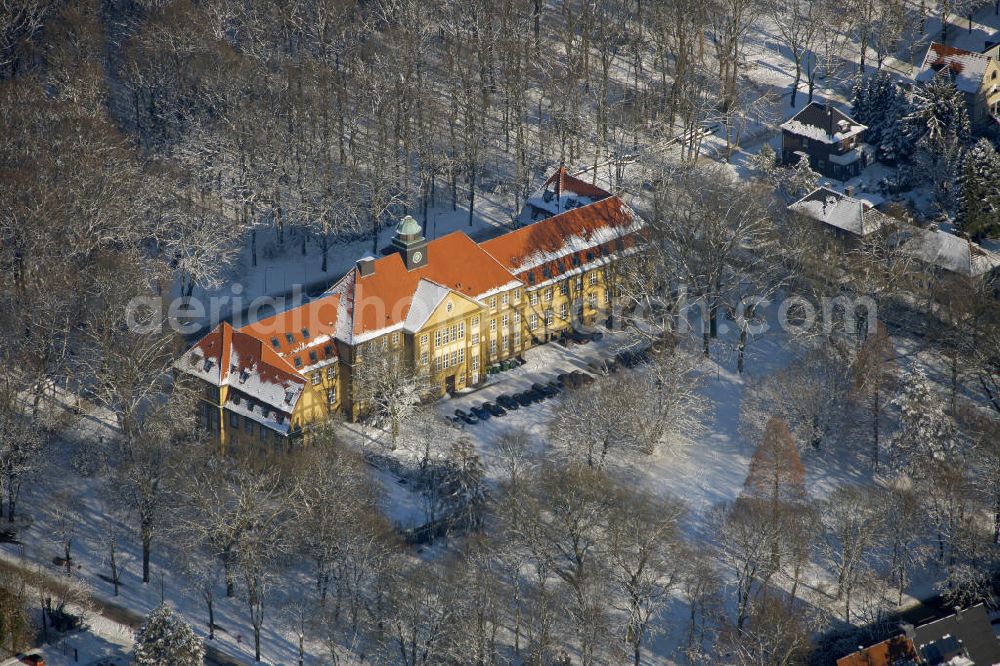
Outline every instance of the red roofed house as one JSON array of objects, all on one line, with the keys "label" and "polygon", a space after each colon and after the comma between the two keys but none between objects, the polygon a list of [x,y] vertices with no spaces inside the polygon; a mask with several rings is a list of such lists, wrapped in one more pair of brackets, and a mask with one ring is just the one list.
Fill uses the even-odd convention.
[{"label": "red roofed house", "polygon": [[970,120],[976,132],[984,132],[990,129],[996,129],[1000,116],[1000,65],[995,58],[987,53],[977,53],[935,42],[931,42],[923,62],[916,76],[916,81],[926,81],[936,75],[947,75],[951,77],[957,89],[964,93],[968,106]]},{"label": "red roofed house", "polygon": [[422,237],[419,224],[409,216],[399,222],[389,254],[380,258],[364,257],[319,299],[236,330],[224,322],[177,360],[175,369],[205,384],[202,423],[222,441],[251,438],[257,441],[296,434],[310,424],[337,414],[354,420],[366,410],[358,398],[356,369],[370,354],[394,354],[427,375],[435,396],[474,385],[484,378],[488,368],[566,332],[574,320],[592,324],[606,319],[616,293],[607,267],[635,246],[644,223],[622,200],[585,183],[581,185],[561,169],[546,182],[559,188],[561,196],[572,188],[593,195],[593,202],[578,197],[576,206],[556,197],[565,211],[480,244],[458,231],[429,242]]},{"label": "red roofed house", "polygon": [[543,183],[541,188],[526,200],[526,205],[520,217],[521,223],[530,223],[536,220],[565,212],[610,197],[610,193],[602,188],[569,174],[563,165]]}]

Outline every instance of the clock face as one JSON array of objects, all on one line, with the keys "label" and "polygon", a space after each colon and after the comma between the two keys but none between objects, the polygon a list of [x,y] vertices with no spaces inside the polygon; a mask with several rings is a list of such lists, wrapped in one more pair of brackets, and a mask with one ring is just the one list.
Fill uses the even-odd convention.
[{"label": "clock face", "polygon": [[412,254],[412,259],[414,263],[420,263],[422,260],[423,256],[421,251],[417,251]]}]

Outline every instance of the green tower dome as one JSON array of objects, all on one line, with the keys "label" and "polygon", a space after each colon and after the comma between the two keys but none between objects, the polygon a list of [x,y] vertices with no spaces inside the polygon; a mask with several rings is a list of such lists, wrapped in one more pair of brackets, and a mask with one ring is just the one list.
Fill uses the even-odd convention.
[{"label": "green tower dome", "polygon": [[410,215],[407,215],[401,219],[394,233],[401,236],[420,236],[422,233],[422,229],[419,223]]}]

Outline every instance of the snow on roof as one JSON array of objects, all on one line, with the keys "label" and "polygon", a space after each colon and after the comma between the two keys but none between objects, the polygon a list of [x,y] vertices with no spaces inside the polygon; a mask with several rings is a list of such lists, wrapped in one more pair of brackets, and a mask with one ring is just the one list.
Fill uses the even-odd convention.
[{"label": "snow on roof", "polygon": [[[598,262],[635,244],[634,236],[644,227],[642,220],[619,197],[608,197],[503,235],[479,245],[463,233],[454,232],[427,244],[427,264],[408,270],[398,251],[375,260],[370,274],[362,275],[355,267],[317,299],[234,331],[226,325],[220,331],[253,341],[262,356],[273,356],[272,365],[280,366],[303,381],[302,373],[338,360],[334,339],[352,345],[398,330],[415,331],[425,324],[434,309],[450,293],[481,302],[488,297],[525,284],[514,273],[532,273],[532,281],[550,280],[554,275],[564,275],[592,262]],[[184,370],[220,386],[220,361],[210,361],[215,349],[229,348],[214,331],[185,355]],[[266,386],[255,388],[265,402]]]},{"label": "snow on roof", "polygon": [[862,132],[868,128],[831,105],[826,105],[815,102],[811,102],[794,116],[780,126],[781,129],[796,135],[829,144],[838,143]]},{"label": "snow on roof", "polygon": [[611,196],[609,192],[597,186],[570,175],[564,166],[560,166],[526,202],[531,207],[553,214],[557,214],[601,200]]},{"label": "snow on roof", "polygon": [[871,207],[867,202],[821,186],[787,207],[790,210],[826,224],[843,230],[858,236],[865,236],[878,229],[890,221],[887,216]]},{"label": "snow on roof", "polygon": [[910,254],[923,261],[953,273],[969,277],[978,277],[1000,266],[1000,256],[971,241],[938,229],[916,229],[914,235],[904,242],[903,247]]},{"label": "snow on roof", "polygon": [[407,315],[404,321],[404,329],[412,333],[420,329],[441,302],[451,293],[449,289],[423,278],[419,283],[411,301]]},{"label": "snow on roof", "polygon": [[957,89],[965,93],[976,94],[980,90],[985,73],[991,58],[987,55],[950,46],[936,42],[931,42],[920,69],[916,77],[917,81],[925,82],[942,71],[947,71],[951,74]]},{"label": "snow on roof", "polygon": [[292,412],[305,386],[305,379],[284,359],[260,339],[240,330],[235,330],[224,321],[200,340],[174,363],[174,367],[179,371],[199,378],[216,386],[229,386],[252,398],[287,413]]},{"label": "snow on roof", "polygon": [[231,391],[225,403],[225,409],[241,415],[284,435],[288,433],[290,425],[290,419],[287,412],[280,412],[261,404],[256,404],[250,400],[241,397]]},{"label": "snow on roof", "polygon": [[519,278],[531,280],[532,284],[566,273],[581,263],[593,261],[596,256],[619,249],[616,244],[632,238],[645,226],[642,219],[618,197],[614,196],[595,203],[554,216],[485,242],[481,246]]}]

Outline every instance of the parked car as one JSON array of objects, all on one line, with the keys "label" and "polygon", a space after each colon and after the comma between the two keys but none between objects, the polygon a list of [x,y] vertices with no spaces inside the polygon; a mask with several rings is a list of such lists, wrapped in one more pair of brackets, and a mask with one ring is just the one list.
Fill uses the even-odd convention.
[{"label": "parked car", "polygon": [[492,416],[497,417],[504,416],[507,412],[503,407],[497,404],[491,402],[487,402],[483,404],[483,408],[491,414]]},{"label": "parked car", "polygon": [[507,394],[499,395],[496,400],[497,404],[507,410],[517,410],[519,407],[519,403],[515,400],[513,396]]},{"label": "parked car", "polygon": [[573,388],[575,385],[574,380],[571,374],[566,372],[562,372],[557,375],[556,381],[558,385],[562,388]]},{"label": "parked car", "polygon": [[590,342],[591,338],[587,335],[581,332],[574,330],[570,330],[567,335],[567,339],[571,342],[579,344],[584,344]]},{"label": "parked car", "polygon": [[481,421],[487,420],[491,417],[491,413],[487,410],[482,405],[477,407],[472,407],[470,411],[475,416]]},{"label": "parked car", "polygon": [[555,390],[548,386],[540,383],[534,383],[531,385],[531,389],[539,393],[544,397],[548,398],[554,396],[559,390]]},{"label": "parked car", "polygon": [[454,409],[454,414],[457,418],[462,419],[463,419],[468,416],[467,412],[461,409]]},{"label": "parked car", "polygon": [[524,391],[518,393],[514,395],[514,398],[520,406],[525,407],[531,405],[534,401],[528,391]]},{"label": "parked car", "polygon": [[558,383],[554,381],[549,382],[545,384],[552,392],[552,395],[556,395],[562,391],[561,387]]},{"label": "parked car", "polygon": [[479,419],[475,415],[471,414],[467,414],[461,419],[465,423],[471,425],[475,425],[479,423]]},{"label": "parked car", "polygon": [[571,374],[575,381],[577,386],[583,386],[588,385],[594,382],[594,378],[590,375],[579,370],[574,370]]}]

